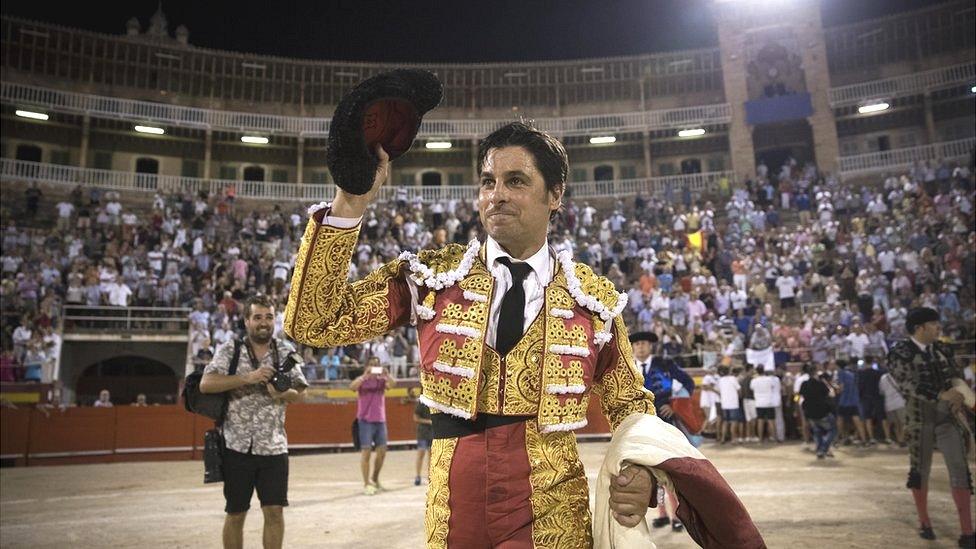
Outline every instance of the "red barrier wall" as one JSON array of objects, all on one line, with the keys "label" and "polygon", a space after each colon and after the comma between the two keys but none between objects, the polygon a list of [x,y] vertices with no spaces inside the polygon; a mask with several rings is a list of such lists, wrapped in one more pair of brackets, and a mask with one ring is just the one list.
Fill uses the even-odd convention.
[{"label": "red barrier wall", "polygon": [[[0,452],[4,459],[14,459],[16,464],[34,465],[154,460],[197,459],[201,457],[204,432],[214,427],[213,421],[185,411],[182,405],[139,407],[126,406],[107,408],[76,408],[39,410],[34,408],[0,409]],[[352,446],[351,425],[356,413],[356,401],[338,403],[290,405],[287,412],[286,428],[290,447],[296,449],[346,445]],[[389,441],[406,442],[415,440],[416,426],[412,418],[415,404],[403,402],[402,398],[387,398],[386,406]],[[601,412],[599,398],[592,398],[588,412],[589,425],[577,432],[581,434],[609,434],[609,427]]]}]

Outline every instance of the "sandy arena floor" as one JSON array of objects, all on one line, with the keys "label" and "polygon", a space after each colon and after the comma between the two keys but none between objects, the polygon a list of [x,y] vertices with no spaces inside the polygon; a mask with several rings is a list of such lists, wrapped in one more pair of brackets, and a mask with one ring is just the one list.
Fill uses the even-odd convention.
[{"label": "sandy arena floor", "polygon": [[[740,495],[771,548],[896,547],[955,547],[959,529],[949,492],[946,470],[939,454],[934,463],[930,509],[938,542],[924,542],[916,537],[913,504],[904,483],[908,458],[904,450],[883,448],[874,450],[840,449],[836,459],[819,462],[799,445],[722,447],[707,442],[703,449]],[[224,504],[220,485],[202,485],[202,462],[161,462],[0,469],[0,547],[20,548],[109,547],[219,547]],[[290,507],[286,509],[286,547],[413,548],[423,547],[424,488],[412,486],[414,451],[390,452],[381,479],[389,491],[370,497],[362,495],[356,453],[291,456]],[[245,530],[246,546],[259,547],[262,520],[255,497]],[[686,534],[668,531],[659,532],[654,539],[660,548],[697,547]],[[579,445],[588,472],[597,471],[606,443],[588,443]]]}]

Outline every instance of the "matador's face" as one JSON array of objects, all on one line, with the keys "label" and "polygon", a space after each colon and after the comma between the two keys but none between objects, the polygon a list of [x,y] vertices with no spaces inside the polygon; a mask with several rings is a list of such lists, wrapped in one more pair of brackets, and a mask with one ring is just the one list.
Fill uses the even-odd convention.
[{"label": "matador's face", "polygon": [[482,168],[478,203],[480,219],[488,234],[506,249],[521,248],[521,243],[543,241],[548,232],[550,212],[559,208],[561,201],[561,191],[547,191],[544,178],[531,154],[525,148],[516,146],[491,149],[486,155]]}]

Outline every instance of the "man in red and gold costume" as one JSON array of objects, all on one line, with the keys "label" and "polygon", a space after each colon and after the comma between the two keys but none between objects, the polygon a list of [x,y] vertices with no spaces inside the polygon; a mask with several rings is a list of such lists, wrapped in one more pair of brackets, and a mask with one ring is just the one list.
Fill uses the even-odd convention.
[{"label": "man in red and gold costume", "polygon": [[[555,254],[547,240],[550,217],[560,209],[568,170],[566,151],[557,140],[523,123],[512,123],[492,133],[479,146],[480,188],[477,207],[488,239],[414,254],[407,252],[357,282],[347,282],[348,266],[358,238],[362,216],[388,177],[389,158],[381,146],[376,148],[377,167],[372,185],[363,195],[339,189],[333,203],[313,206],[297,259],[284,328],[295,341],[323,348],[365,341],[408,323],[417,326],[421,358],[422,401],[431,408],[434,433],[425,525],[428,548],[572,548],[610,545],[595,538],[588,500],[589,489],[572,431],[584,427],[589,400],[595,392],[613,429],[635,418],[656,421],[652,394],[644,389],[620,314],[627,300],[611,283],[565,253]],[[763,547],[763,542],[743,506],[706,460],[700,459],[708,468],[705,490],[690,489],[705,468],[681,471],[633,465],[615,469],[608,496],[597,502],[597,517],[613,516],[614,528],[647,527],[643,519],[656,487],[654,478],[673,483],[686,510],[689,533],[707,547]],[[681,475],[693,477],[685,500]],[[698,512],[706,497],[714,502],[716,509]],[[688,444],[689,455],[667,454],[671,459],[699,455]]]}]

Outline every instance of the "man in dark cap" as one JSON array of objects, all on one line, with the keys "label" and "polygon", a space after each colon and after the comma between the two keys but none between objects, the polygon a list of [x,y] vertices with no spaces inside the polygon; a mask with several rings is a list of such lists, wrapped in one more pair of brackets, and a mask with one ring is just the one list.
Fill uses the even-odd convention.
[{"label": "man in dark cap", "polygon": [[959,539],[959,546],[970,548],[975,544],[970,497],[972,490],[971,478],[966,456],[969,436],[960,414],[965,406],[963,393],[954,388],[954,379],[963,380],[963,373],[955,361],[951,348],[937,340],[941,329],[938,312],[934,309],[922,307],[909,311],[906,321],[906,330],[910,337],[895,344],[889,353],[888,360],[892,376],[906,400],[907,423],[906,432],[910,457],[910,468],[907,485],[912,491],[920,523],[919,535],[924,539],[935,539],[927,507],[928,478],[930,473],[933,451],[936,445],[942,451],[949,473],[952,496],[958,511],[962,533]]},{"label": "man in dark cap", "polygon": [[[677,380],[691,395],[694,390],[694,380],[670,358],[663,356],[657,356],[658,336],[652,332],[636,332],[630,335],[630,339],[637,368],[643,373],[645,388],[654,394],[654,400],[658,414],[664,421],[673,425],[680,424],[680,420],[675,414],[670,404],[673,392],[674,381]],[[659,516],[651,521],[652,527],[659,528],[671,524],[673,530],[678,531],[684,527],[675,516],[677,500],[671,491],[666,491],[667,504],[659,506]]]}]

